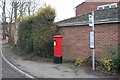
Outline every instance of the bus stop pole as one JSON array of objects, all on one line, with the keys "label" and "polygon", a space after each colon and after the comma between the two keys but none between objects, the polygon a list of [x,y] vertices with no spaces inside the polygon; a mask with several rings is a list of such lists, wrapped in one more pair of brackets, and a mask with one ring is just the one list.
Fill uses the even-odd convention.
[{"label": "bus stop pole", "polygon": [[[94,48],[92,49],[92,69],[93,69],[93,71],[95,71],[95,53],[94,53]],[[92,30],[94,32],[94,11],[92,11],[92,16],[93,16],[93,26],[92,26]],[[95,40],[94,41],[95,41]],[[94,42],[95,43],[95,42]]]}]

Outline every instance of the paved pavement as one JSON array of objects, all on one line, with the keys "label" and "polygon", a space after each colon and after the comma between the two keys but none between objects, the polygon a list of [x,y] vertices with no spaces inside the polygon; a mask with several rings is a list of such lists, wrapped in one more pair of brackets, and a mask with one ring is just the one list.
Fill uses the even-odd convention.
[{"label": "paved pavement", "polygon": [[[6,44],[7,45],[3,45],[3,53],[4,55],[9,61],[22,70],[32,75],[37,78],[52,78],[51,80],[53,80],[53,77],[56,80],[66,80],[66,78],[69,78],[69,80],[119,80],[117,79],[110,79],[109,77],[105,76],[102,74],[96,73],[98,72],[93,72],[92,70],[88,70],[81,67],[77,67],[72,64],[62,63],[64,64],[54,64],[53,62],[49,62],[37,61],[39,62],[25,60],[23,57],[18,56],[13,53],[10,46]],[[86,79],[83,79],[84,78]],[[107,78],[109,79],[106,79]]]},{"label": "paved pavement", "polygon": [[86,70],[86,69],[79,67],[77,67],[72,64],[65,64],[67,63],[61,64],[55,64],[52,62],[47,63],[49,62],[37,62],[25,60],[21,57],[14,54],[13,54],[12,50],[11,50],[9,45],[3,45],[3,53],[6,58],[16,66],[26,72],[38,78],[106,78],[101,74],[99,74],[95,72]]}]

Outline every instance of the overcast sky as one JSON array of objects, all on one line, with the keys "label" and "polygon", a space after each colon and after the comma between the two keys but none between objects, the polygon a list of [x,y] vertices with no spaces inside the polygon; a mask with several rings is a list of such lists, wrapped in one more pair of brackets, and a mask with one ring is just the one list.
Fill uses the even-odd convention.
[{"label": "overcast sky", "polygon": [[59,21],[65,19],[75,16],[75,7],[81,3],[85,1],[86,0],[39,0],[43,3],[46,3],[47,5],[51,5],[52,7],[56,9],[56,13],[57,13],[55,20],[55,21]]},{"label": "overcast sky", "polygon": [[[75,7],[85,1],[86,0],[36,0],[34,1],[38,1],[39,4],[40,2],[40,6],[38,7],[41,7],[41,5],[46,4],[46,5],[50,5],[52,7],[56,10],[56,16],[55,21],[59,21],[62,20],[72,17],[76,16],[75,15]],[[3,15],[0,15],[0,19],[1,17]],[[1,10],[0,8],[0,12],[1,14]],[[31,0],[33,1],[35,0]]]},{"label": "overcast sky", "polygon": [[[56,15],[55,21],[59,21],[62,20],[75,16],[75,7],[85,1],[85,0],[37,0],[38,1],[39,1],[40,5],[43,4],[47,3],[46,4],[46,5],[50,5],[54,8],[55,8],[57,14]],[[104,0],[94,0],[97,1],[106,1]],[[105,0],[108,1],[114,1],[112,0]],[[93,0],[87,0],[90,1],[95,1]],[[116,1],[120,1],[120,0],[113,0]],[[1,9],[0,8],[0,13],[1,13]],[[31,1],[37,1],[35,0],[33,0]],[[1,17],[1,16],[0,14],[0,19]],[[23,0],[19,0],[21,1]]]}]

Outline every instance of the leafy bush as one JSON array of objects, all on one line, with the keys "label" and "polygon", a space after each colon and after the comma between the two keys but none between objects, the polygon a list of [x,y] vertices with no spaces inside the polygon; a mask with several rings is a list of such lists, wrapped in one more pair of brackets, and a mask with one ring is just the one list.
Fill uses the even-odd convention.
[{"label": "leafy bush", "polygon": [[79,66],[82,65],[83,61],[81,58],[78,58],[76,59],[74,64]]},{"label": "leafy bush", "polygon": [[117,47],[113,47],[111,44],[108,48],[108,53],[112,55],[111,56],[109,59],[107,55],[107,57],[103,57],[101,61],[105,68],[107,68],[108,72],[109,71],[112,69],[116,69],[120,68],[120,57],[119,59],[120,55],[119,56],[120,52],[119,54],[120,46],[119,44]]},{"label": "leafy bush", "polygon": [[35,54],[40,56],[43,57],[53,56],[53,48],[52,37],[55,33],[55,26],[48,27],[46,26],[42,27],[42,26],[40,27],[36,27],[38,26],[34,27],[32,34],[33,32],[32,36],[33,40],[33,46],[34,52]]},{"label": "leafy bush", "polygon": [[22,48],[26,53],[31,53],[33,50],[33,44],[32,46],[33,41],[31,37],[32,30],[32,26],[34,22],[34,17],[32,16],[27,16],[25,17],[21,20],[19,22],[18,37],[19,38],[18,41],[18,46]]},{"label": "leafy bush", "polygon": [[112,59],[105,57],[104,58],[103,57],[101,61],[105,68],[109,71],[113,68],[114,68],[114,65]]},{"label": "leafy bush", "polygon": [[119,54],[118,53],[118,47],[113,47],[111,44],[108,48],[108,53],[112,54],[113,55]]},{"label": "leafy bush", "polygon": [[111,58],[113,62],[114,66],[114,68],[119,68],[120,66],[120,57],[119,59],[120,55],[119,56],[120,52],[119,54],[120,46],[119,44],[117,47],[113,47],[111,44],[108,48],[108,53],[110,53],[112,55]]},{"label": "leafy bush", "polygon": [[114,56],[112,59],[114,64],[114,68],[118,69],[119,67],[120,69],[120,60],[117,55],[116,59]]},{"label": "leafy bush", "polygon": [[18,40],[18,46],[28,53],[35,53],[33,54],[38,55],[42,57],[48,57],[53,56],[53,47],[52,36],[56,34],[56,25],[54,23],[55,14],[55,10],[49,6],[45,6],[44,8],[40,8],[37,13],[36,15],[32,16],[25,17],[21,19],[20,18],[19,26],[18,35],[19,39]]}]

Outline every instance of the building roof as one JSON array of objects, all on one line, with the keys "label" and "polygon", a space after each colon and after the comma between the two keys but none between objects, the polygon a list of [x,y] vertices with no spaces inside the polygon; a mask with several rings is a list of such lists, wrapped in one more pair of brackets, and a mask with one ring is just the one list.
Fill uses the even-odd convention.
[{"label": "building roof", "polygon": [[85,3],[85,1],[83,2],[82,3],[77,5],[75,8],[76,8],[81,5]]},{"label": "building roof", "polygon": [[[99,24],[108,23],[120,22],[119,16],[120,18],[120,12],[117,11],[120,11],[120,8],[113,8],[113,9],[99,10],[98,10],[94,12],[95,16],[95,24]],[[59,27],[66,26],[81,25],[88,25],[89,24],[88,20],[89,22],[88,18],[89,14],[90,14],[92,13],[87,13],[87,14],[80,16],[78,16],[67,19],[57,22],[57,24]]]}]

